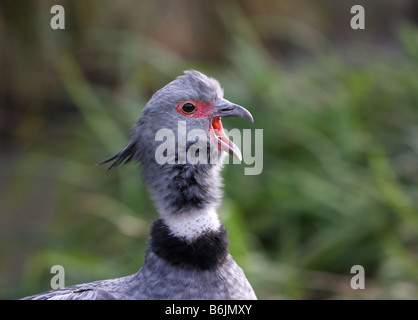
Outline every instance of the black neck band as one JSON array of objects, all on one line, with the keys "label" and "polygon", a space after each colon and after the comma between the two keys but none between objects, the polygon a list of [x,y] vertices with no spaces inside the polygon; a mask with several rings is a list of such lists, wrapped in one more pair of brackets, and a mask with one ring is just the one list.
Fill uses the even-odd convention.
[{"label": "black neck band", "polygon": [[191,267],[203,270],[207,270],[212,269],[221,264],[224,260],[228,253],[228,242],[226,229],[222,226],[216,231],[208,231],[193,241],[188,241],[173,235],[162,219],[157,219],[153,224],[151,229],[149,243],[153,253],[174,265],[186,267]]}]

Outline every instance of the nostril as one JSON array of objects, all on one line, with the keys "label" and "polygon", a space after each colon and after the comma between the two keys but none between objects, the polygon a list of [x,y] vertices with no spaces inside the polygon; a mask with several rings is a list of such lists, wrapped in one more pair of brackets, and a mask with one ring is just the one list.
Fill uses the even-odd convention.
[{"label": "nostril", "polygon": [[226,112],[231,111],[235,108],[232,107],[225,107],[221,109],[222,112]]}]

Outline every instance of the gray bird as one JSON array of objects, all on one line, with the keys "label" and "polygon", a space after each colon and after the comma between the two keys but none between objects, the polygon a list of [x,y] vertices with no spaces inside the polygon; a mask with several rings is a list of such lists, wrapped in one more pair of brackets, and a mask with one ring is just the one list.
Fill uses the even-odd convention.
[{"label": "gray bird", "polygon": [[256,295],[243,272],[230,255],[226,230],[220,222],[216,211],[222,197],[220,170],[222,166],[222,157],[228,153],[241,160],[241,153],[234,143],[227,138],[222,126],[221,117],[241,117],[253,121],[251,114],[244,108],[223,98],[223,90],[218,81],[194,70],[188,70],[153,95],[143,110],[140,118],[132,129],[131,140],[123,150],[99,164],[113,162],[109,170],[121,164],[136,160],[141,164],[143,177],[156,203],[160,217],[152,223],[143,267],[135,274],[124,277],[76,285],[31,296],[23,299],[79,300],[132,299],[256,299]]}]

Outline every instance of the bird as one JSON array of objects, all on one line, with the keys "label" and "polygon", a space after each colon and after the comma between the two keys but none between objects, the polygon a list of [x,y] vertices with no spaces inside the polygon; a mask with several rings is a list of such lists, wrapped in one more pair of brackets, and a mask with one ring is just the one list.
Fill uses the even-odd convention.
[{"label": "bird", "polygon": [[[186,70],[182,74],[154,93],[143,109],[139,119],[132,128],[130,141],[121,151],[98,164],[110,164],[109,171],[120,165],[134,161],[140,164],[142,176],[156,205],[159,215],[153,222],[148,236],[143,265],[137,273],[119,278],[91,282],[53,290],[23,298],[29,300],[191,300],[199,299],[214,300],[250,300],[258,298],[240,266],[235,262],[228,249],[229,242],[226,228],[221,224],[217,211],[221,203],[223,183],[220,172],[228,155],[241,160],[242,156],[238,147],[226,136],[221,119],[227,117],[239,117],[254,122],[252,115],[247,109],[224,98],[224,90],[217,80],[195,70]],[[166,131],[166,136],[160,137]]]}]

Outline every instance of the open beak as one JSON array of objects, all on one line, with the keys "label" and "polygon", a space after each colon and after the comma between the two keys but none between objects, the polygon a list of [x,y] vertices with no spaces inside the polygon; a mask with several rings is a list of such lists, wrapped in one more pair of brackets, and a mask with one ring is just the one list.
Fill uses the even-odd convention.
[{"label": "open beak", "polygon": [[237,146],[233,142],[229,140],[224,131],[222,126],[221,117],[239,117],[247,119],[252,122],[254,122],[253,118],[249,111],[243,107],[232,103],[225,99],[220,99],[215,102],[214,115],[211,123],[210,130],[211,136],[217,146],[219,150],[224,151],[228,153],[236,158],[241,161],[242,160],[242,156],[241,152]]}]

